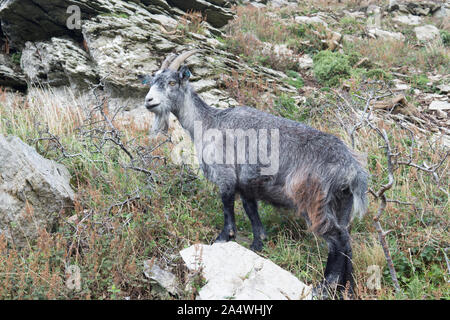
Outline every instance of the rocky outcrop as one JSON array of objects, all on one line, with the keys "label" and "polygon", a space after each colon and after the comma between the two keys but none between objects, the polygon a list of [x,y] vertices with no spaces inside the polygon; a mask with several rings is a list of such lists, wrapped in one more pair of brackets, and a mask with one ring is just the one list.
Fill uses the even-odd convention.
[{"label": "rocky outcrop", "polygon": [[203,0],[167,0],[168,3],[186,11],[193,10],[202,12],[206,19],[212,26],[220,28],[227,24],[227,22],[233,18],[233,14],[231,10],[228,9],[234,1],[220,0],[211,0],[207,1]]},{"label": "rocky outcrop", "polygon": [[440,3],[436,1],[412,1],[406,2],[394,1],[390,1],[390,5],[388,7],[388,11],[399,11],[405,13],[409,13],[418,16],[426,16],[432,14],[441,9],[444,4]]},{"label": "rocky outcrop", "polygon": [[98,77],[95,66],[86,51],[77,43],[73,40],[68,38],[60,38],[54,37],[47,41],[26,42],[25,47],[22,52],[21,61],[21,66],[28,79],[33,83],[38,83],[47,84],[53,86],[69,86],[79,90],[87,89],[94,84],[98,83]]},{"label": "rocky outcrop", "polygon": [[13,136],[5,137],[0,134],[0,234],[4,235],[17,246],[23,247],[31,240],[36,239],[41,228],[51,232],[61,211],[73,205],[74,193],[70,185],[70,175],[65,167],[53,161],[48,160],[39,155],[34,149],[23,142],[18,138]]},{"label": "rocky outcrop", "polygon": [[221,300],[225,299],[248,300],[304,300],[311,299],[311,288],[303,283],[290,273],[272,262],[241,246],[235,242],[217,243],[211,245],[205,245],[197,244],[181,251],[180,253],[189,270],[196,272],[201,272],[207,283],[199,292],[197,299],[204,300]]},{"label": "rocky outcrop", "polygon": [[[48,84],[54,87],[70,86],[76,89],[86,89],[101,79],[107,94],[113,99],[121,99],[115,105],[126,105],[130,110],[140,106],[148,88],[139,81],[138,76],[155,72],[167,54],[194,48],[201,49],[201,53],[189,59],[188,63],[193,75],[191,83],[208,103],[221,107],[232,106],[238,104],[219,88],[222,78],[234,69],[243,72],[249,71],[256,76],[278,84],[283,91],[295,90],[277,80],[282,74],[266,68],[241,64],[238,58],[225,51],[221,43],[213,38],[211,34],[220,35],[221,31],[215,28],[224,24],[233,17],[230,7],[234,2],[225,0],[195,1],[143,0],[128,1],[120,0],[58,0],[54,1],[44,0],[0,0],[0,18],[2,26],[1,30],[9,40],[9,46],[21,53],[22,81],[26,80],[30,83]],[[186,19],[181,19],[187,8],[202,11],[207,22],[203,22],[192,30],[186,32]],[[80,27],[71,30],[65,25],[70,14],[66,12],[69,5],[77,5],[81,11]],[[10,70],[3,73],[11,74]]]},{"label": "rocky outcrop", "polygon": [[27,86],[26,79],[24,75],[20,69],[18,65],[11,61],[12,60],[10,56],[4,54],[0,54],[0,86],[9,87],[15,90],[22,90],[20,91],[26,90]]},{"label": "rocky outcrop", "polygon": [[14,47],[22,48],[27,41],[34,41],[45,40],[52,36],[62,36],[81,37],[81,32],[78,28],[68,29],[67,22],[73,13],[67,10],[69,6],[76,6],[80,9],[82,21],[88,20],[100,14],[129,14],[141,9],[154,14],[170,14],[174,15],[178,12],[172,9],[170,5],[186,10],[194,10],[201,11],[205,16],[207,21],[216,27],[223,27],[233,16],[232,11],[226,7],[231,7],[232,1],[221,0],[212,0],[208,1],[202,0],[183,1],[147,0],[138,1],[114,0],[31,0],[1,0],[0,5],[0,19],[2,23],[3,32],[7,35]]}]

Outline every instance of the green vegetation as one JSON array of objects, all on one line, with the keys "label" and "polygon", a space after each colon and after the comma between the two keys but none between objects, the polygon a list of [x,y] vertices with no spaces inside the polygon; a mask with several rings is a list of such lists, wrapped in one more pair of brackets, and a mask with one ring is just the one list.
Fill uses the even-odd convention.
[{"label": "green vegetation", "polygon": [[22,53],[20,52],[16,52],[10,55],[12,56],[10,57],[12,62],[17,65],[21,65],[20,64]]},{"label": "green vegetation", "polygon": [[289,69],[286,73],[286,74],[288,77],[285,81],[290,85],[298,89],[302,88],[304,86],[304,82],[300,74],[294,71],[290,70]]},{"label": "green vegetation", "polygon": [[443,44],[448,47],[450,46],[450,32],[446,30],[440,30],[440,34]]},{"label": "green vegetation", "polygon": [[333,52],[326,50],[320,52],[313,57],[314,65],[314,74],[319,82],[328,86],[335,86],[339,85],[341,80],[350,77],[350,65],[347,56],[337,52]]}]

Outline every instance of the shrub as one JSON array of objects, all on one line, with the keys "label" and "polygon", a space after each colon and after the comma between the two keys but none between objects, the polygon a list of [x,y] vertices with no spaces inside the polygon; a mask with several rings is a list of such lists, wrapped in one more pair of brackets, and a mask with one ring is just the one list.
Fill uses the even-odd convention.
[{"label": "shrub", "polygon": [[442,38],[442,43],[446,46],[450,46],[450,32],[449,32],[445,30],[441,30],[440,32],[441,40]]},{"label": "shrub", "polygon": [[328,50],[324,50],[319,52],[318,54],[313,57],[314,66],[313,69],[315,76],[319,82],[328,86],[337,86],[340,82],[341,79],[344,79],[350,76],[350,65],[347,56],[337,52],[332,52]]}]

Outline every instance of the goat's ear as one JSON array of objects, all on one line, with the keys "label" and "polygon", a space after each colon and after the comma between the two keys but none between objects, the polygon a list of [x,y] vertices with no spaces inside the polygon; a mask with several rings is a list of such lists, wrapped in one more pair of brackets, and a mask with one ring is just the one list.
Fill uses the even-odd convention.
[{"label": "goat's ear", "polygon": [[179,73],[180,80],[184,83],[186,83],[189,79],[192,74],[191,73],[188,67],[184,65],[184,66],[181,67]]},{"label": "goat's ear", "polygon": [[138,79],[140,80],[142,84],[146,85],[150,85],[152,80],[152,77],[149,75],[138,75]]}]

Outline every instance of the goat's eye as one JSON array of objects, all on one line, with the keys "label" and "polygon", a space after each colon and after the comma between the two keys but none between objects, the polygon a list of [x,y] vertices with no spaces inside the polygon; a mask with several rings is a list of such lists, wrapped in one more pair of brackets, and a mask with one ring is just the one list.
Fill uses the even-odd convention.
[{"label": "goat's eye", "polygon": [[176,84],[176,82],[174,81],[170,81],[169,84],[171,86],[175,86]]}]

